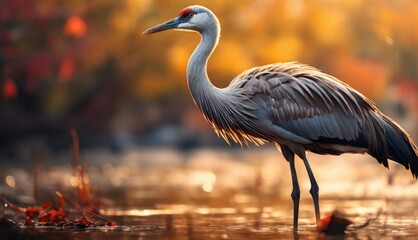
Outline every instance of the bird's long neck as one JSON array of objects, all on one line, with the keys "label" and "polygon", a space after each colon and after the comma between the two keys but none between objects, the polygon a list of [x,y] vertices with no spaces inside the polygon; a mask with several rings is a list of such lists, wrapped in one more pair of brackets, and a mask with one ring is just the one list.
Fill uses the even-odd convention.
[{"label": "bird's long neck", "polygon": [[189,60],[187,70],[187,80],[189,89],[195,102],[203,112],[205,109],[206,102],[207,103],[215,100],[217,95],[219,95],[221,91],[211,83],[208,77],[206,69],[207,63],[209,58],[216,46],[218,42],[219,36],[219,26],[214,26],[213,28],[209,28],[201,33],[201,41],[197,47],[194,51]]},{"label": "bird's long neck", "polygon": [[229,139],[241,143],[253,142],[257,144],[262,144],[263,140],[258,139],[248,134],[244,133],[243,129],[249,129],[246,125],[251,117],[251,113],[246,116],[245,104],[242,106],[237,106],[242,102],[238,95],[229,87],[222,89],[216,87],[209,81],[206,69],[208,59],[217,45],[220,34],[220,29],[219,24],[215,24],[215,26],[209,27],[203,32],[201,32],[201,41],[193,53],[189,60],[187,71],[187,78],[189,89],[196,104],[203,113],[206,119],[214,129],[217,134],[222,137],[229,143]]}]

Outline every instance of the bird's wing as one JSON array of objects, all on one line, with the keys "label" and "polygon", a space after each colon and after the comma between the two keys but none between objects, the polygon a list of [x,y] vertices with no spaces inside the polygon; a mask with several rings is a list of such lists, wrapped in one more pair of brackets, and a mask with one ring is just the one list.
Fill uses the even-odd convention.
[{"label": "bird's wing", "polygon": [[[230,86],[240,91],[258,106],[266,110],[273,124],[306,139],[313,141],[347,144],[349,142],[353,144],[360,140],[359,135],[365,124],[366,111],[375,109],[372,102],[342,82],[311,67],[305,65],[293,63],[284,64],[277,64],[251,69],[238,76]],[[364,143],[357,142],[357,144],[364,145]]]}]

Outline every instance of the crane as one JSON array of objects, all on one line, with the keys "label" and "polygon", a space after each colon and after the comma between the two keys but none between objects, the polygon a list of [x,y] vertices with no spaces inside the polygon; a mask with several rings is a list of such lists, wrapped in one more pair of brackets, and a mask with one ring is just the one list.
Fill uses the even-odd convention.
[{"label": "crane", "polygon": [[187,69],[187,83],[194,101],[216,133],[228,143],[232,140],[242,145],[252,143],[259,145],[269,142],[275,144],[289,164],[292,181],[293,219],[293,231],[298,232],[298,220],[300,191],[295,164],[295,155],[302,159],[311,183],[310,193],[313,199],[317,224],[320,219],[319,196],[319,188],[306,156],[306,151],[322,154],[339,155],[345,153],[360,153],[369,155],[388,168],[388,159],[395,161],[411,171],[413,177],[418,178],[418,148],[406,131],[394,121],[379,110],[372,101],[345,83],[310,66],[294,62],[278,63],[252,68],[236,76],[226,88],[218,88],[210,82],[206,69],[208,60],[218,43],[220,35],[220,24],[214,13],[206,7],[195,5],[185,8],[173,19],[148,29],[142,34],[151,34],[170,29],[196,32],[201,35],[201,40],[189,59]]}]

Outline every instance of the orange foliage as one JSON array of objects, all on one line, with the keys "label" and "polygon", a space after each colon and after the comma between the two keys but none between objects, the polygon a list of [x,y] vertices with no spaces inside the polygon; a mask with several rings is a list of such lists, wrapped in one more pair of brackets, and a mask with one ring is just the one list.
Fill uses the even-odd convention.
[{"label": "orange foliage", "polygon": [[66,57],[61,64],[59,71],[59,78],[61,82],[66,82],[70,80],[73,75],[74,71],[74,59],[70,57]]},{"label": "orange foliage", "polygon": [[275,41],[274,41],[272,45],[268,47],[271,54],[265,54],[266,62],[277,62],[294,61],[300,58],[303,51],[303,44],[301,39],[297,36],[291,34],[287,34],[280,37]]},{"label": "orange foliage", "polygon": [[67,22],[64,28],[64,33],[69,36],[77,37],[78,38],[82,37],[86,34],[87,30],[87,25],[83,19],[78,16],[71,16],[67,21]]},{"label": "orange foliage", "polygon": [[[210,67],[210,71],[214,70],[216,72],[231,76],[231,79],[223,79],[227,81],[231,81],[234,76],[243,71],[251,67],[253,67],[253,63],[248,53],[236,40],[232,39],[222,39],[218,50],[214,52],[214,61],[209,62]],[[213,80],[216,81],[216,79]]]},{"label": "orange foliage", "polygon": [[180,45],[176,45],[169,49],[168,50],[168,60],[173,71],[179,74],[184,74],[187,64],[188,59],[190,54],[187,50],[187,49]]},{"label": "orange foliage", "polygon": [[161,95],[169,93],[175,84],[173,84],[173,79],[171,78],[162,78],[161,75],[150,73],[148,74],[143,74],[143,77],[140,82],[139,80],[135,89],[136,94],[142,99],[145,100],[154,98],[156,96],[161,96]]},{"label": "orange foliage", "polygon": [[396,84],[395,91],[395,98],[398,100],[402,101],[407,106],[411,109],[412,109],[418,112],[418,93],[417,95],[418,89],[418,83],[414,83],[410,80],[406,79],[400,79],[400,81]]},{"label": "orange foliage", "polygon": [[[92,112],[102,112],[109,116],[123,105],[130,108],[138,103],[145,104],[161,100],[176,94],[180,97],[188,93],[185,73],[188,58],[198,43],[199,37],[195,34],[172,32],[151,36],[140,36],[141,32],[147,28],[176,16],[181,9],[190,4],[195,4],[190,1],[95,0],[87,1],[35,1],[28,5],[25,0],[5,0],[4,8],[0,8],[0,24],[7,26],[23,26],[2,29],[4,33],[0,47],[0,57],[5,64],[2,72],[2,99],[6,101],[16,99],[30,102],[34,112],[40,115],[62,117],[61,119],[71,119],[70,114],[79,114],[83,118],[94,118]],[[199,3],[208,7],[218,16],[222,25],[222,35],[219,46],[208,63],[208,73],[215,86],[224,87],[238,74],[249,68],[275,62],[296,61],[309,64],[337,77],[380,104],[387,91],[386,87],[403,79],[408,79],[414,86],[418,82],[417,67],[418,36],[415,25],[418,21],[418,1],[409,0],[395,1],[373,1],[351,0],[329,1],[318,0],[270,1],[258,1],[244,0],[239,2],[225,1],[207,1]],[[170,115],[163,110],[159,118],[179,123],[181,116]],[[97,101],[97,96],[104,96],[111,104],[91,104]],[[70,86],[60,86],[76,78],[84,79],[71,82]],[[139,116],[145,116],[141,109],[135,108]],[[185,106],[175,105],[176,111]],[[89,112],[87,105],[96,110]],[[16,103],[10,101],[11,108]],[[103,122],[110,121],[108,116]],[[413,94],[418,95],[414,88]]]},{"label": "orange foliage", "polygon": [[390,73],[389,68],[382,63],[375,60],[357,58],[351,55],[343,55],[335,59],[333,73],[341,80],[349,84],[364,95],[372,99],[376,100],[380,99],[384,96],[385,92],[385,88],[390,77]]},{"label": "orange foliage", "polygon": [[312,15],[309,22],[311,30],[310,31],[318,43],[323,44],[329,46],[342,46],[348,42],[347,27],[347,18],[346,16],[348,12],[338,9],[328,7],[324,10],[318,9],[310,15]]}]

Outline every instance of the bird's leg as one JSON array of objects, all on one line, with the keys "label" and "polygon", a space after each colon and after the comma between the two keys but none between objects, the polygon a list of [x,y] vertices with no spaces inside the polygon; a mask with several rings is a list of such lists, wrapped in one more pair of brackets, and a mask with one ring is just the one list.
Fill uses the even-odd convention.
[{"label": "bird's leg", "polygon": [[314,203],[316,219],[317,224],[318,223],[320,219],[319,197],[319,187],[317,183],[315,178],[308,161],[306,157],[302,158],[306,168],[311,183],[311,187],[310,192],[312,196]]},{"label": "bird's leg", "polygon": [[293,187],[291,195],[294,205],[294,221],[293,226],[294,232],[297,232],[298,230],[298,217],[299,209],[300,191],[297,175],[294,162],[294,156],[293,153],[291,158],[289,158],[290,171],[291,169],[292,185]]},{"label": "bird's leg", "polygon": [[282,151],[283,155],[285,158],[289,163],[291,172],[292,182],[292,187],[293,187],[291,195],[294,204],[293,231],[296,232],[298,231],[298,216],[299,210],[300,190],[297,175],[295,167],[294,158],[294,153],[290,151],[287,147],[281,146]]}]

